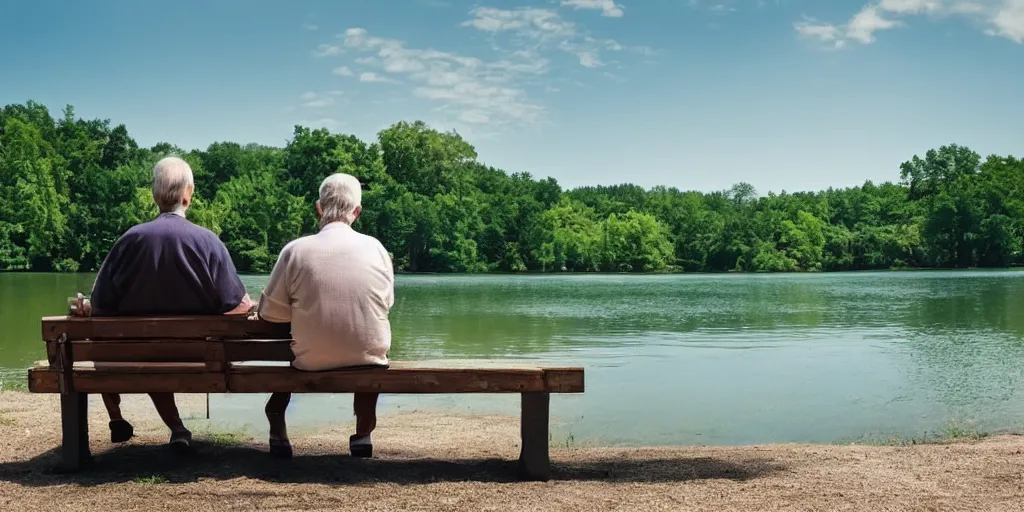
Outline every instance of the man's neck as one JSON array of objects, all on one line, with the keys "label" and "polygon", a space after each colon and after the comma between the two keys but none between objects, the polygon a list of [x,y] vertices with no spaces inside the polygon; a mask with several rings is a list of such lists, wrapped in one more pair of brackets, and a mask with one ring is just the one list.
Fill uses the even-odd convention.
[{"label": "man's neck", "polygon": [[340,221],[335,221],[322,225],[320,228],[321,231],[330,228],[351,228],[351,225],[349,223],[342,220],[338,220]]},{"label": "man's neck", "polygon": [[171,214],[179,216],[185,219],[186,215],[187,207],[180,206],[170,211],[162,212],[160,214]]}]

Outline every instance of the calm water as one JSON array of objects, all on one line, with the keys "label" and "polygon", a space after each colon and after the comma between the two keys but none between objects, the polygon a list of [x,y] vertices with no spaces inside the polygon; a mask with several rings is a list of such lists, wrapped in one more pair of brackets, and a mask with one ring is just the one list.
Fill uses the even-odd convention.
[{"label": "calm water", "polygon": [[[1024,420],[1024,272],[911,272],[799,275],[630,276],[399,276],[393,317],[393,359],[482,358],[532,359],[587,368],[585,395],[553,397],[554,442],[572,439],[610,444],[736,444],[797,441],[830,442],[891,435],[918,436],[942,431],[952,425],[988,431],[1022,430]],[[0,274],[0,379],[24,383],[24,367],[43,356],[38,318],[66,310],[66,297],[91,285],[91,275]],[[518,396],[383,396],[383,407],[392,410],[438,408],[461,412],[517,412]],[[298,429],[351,419],[349,396],[299,395],[290,410],[291,421]],[[262,395],[212,396],[211,417],[215,423],[251,425],[263,433]],[[250,294],[257,295],[266,277],[246,276]]]}]

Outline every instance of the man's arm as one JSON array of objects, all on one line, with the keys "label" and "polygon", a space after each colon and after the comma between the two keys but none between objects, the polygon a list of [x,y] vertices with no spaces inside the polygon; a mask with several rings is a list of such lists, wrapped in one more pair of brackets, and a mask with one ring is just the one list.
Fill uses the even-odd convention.
[{"label": "man's arm", "polygon": [[229,252],[224,244],[217,238],[217,246],[211,260],[210,272],[213,288],[210,292],[221,313],[227,315],[248,313],[256,305],[251,299],[237,273]]},{"label": "man's arm", "polygon": [[247,292],[243,297],[243,298],[239,305],[232,310],[224,313],[226,315],[247,314],[251,313],[258,304],[251,299]]},{"label": "man's arm", "polygon": [[292,286],[290,273],[291,259],[291,245],[286,245],[282,250],[276,262],[269,279],[261,295],[257,311],[259,318],[272,322],[286,323],[291,321],[291,292]]},{"label": "man's arm", "polygon": [[382,252],[383,258],[389,278],[389,288],[387,296],[385,298],[386,304],[389,309],[393,307],[395,298],[394,291],[394,273],[393,262],[390,253],[380,243],[380,251]]},{"label": "man's arm", "polygon": [[114,289],[114,283],[111,273],[111,269],[117,266],[117,262],[121,249],[123,237],[117,240],[102,262],[93,285],[90,299],[86,299],[82,293],[77,293],[75,305],[71,307],[69,313],[74,316],[80,316],[87,317],[92,316],[94,312],[101,315],[112,313],[116,308],[116,303],[113,297],[119,296]]}]

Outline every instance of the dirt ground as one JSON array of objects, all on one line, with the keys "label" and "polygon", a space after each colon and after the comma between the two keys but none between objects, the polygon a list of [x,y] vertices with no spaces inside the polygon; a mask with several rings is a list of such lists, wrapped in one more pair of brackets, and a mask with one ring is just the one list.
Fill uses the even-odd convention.
[{"label": "dirt ground", "polygon": [[[376,459],[352,459],[346,445],[352,423],[293,439],[296,458],[282,462],[267,457],[265,438],[196,429],[196,453],[183,458],[169,452],[163,427],[144,397],[125,397],[126,415],[135,423],[137,438],[119,447],[110,446],[102,407],[90,407],[91,446],[97,462],[88,472],[76,475],[53,474],[60,431],[57,396],[0,391],[0,510],[327,510],[495,510],[503,512],[545,510],[707,510],[862,510],[866,511],[921,510],[1024,511],[1024,436],[999,436],[976,442],[903,446],[774,445],[741,447],[603,448],[552,448],[553,480],[546,483],[522,483],[515,480],[519,419],[494,416],[447,416],[431,413],[406,413],[381,417],[374,438]],[[181,397],[182,410],[199,408],[202,397]]]}]

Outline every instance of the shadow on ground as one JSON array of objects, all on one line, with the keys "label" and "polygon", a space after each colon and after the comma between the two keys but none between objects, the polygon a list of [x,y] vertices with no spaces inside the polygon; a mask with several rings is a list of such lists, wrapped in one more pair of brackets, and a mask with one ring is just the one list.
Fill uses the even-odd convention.
[{"label": "shadow on ground", "polygon": [[[35,487],[75,484],[88,486],[112,483],[187,483],[205,479],[229,479],[243,477],[278,483],[333,483],[340,484],[461,482],[517,482],[517,464],[515,460],[482,459],[440,460],[427,458],[413,459],[404,454],[384,454],[374,459],[359,459],[340,454],[297,454],[293,459],[284,461],[271,458],[265,451],[253,446],[224,446],[197,441],[192,454],[182,456],[171,453],[165,446],[143,445],[122,446],[96,455],[93,465],[83,472],[72,474],[61,474],[54,471],[59,461],[57,450],[52,450],[27,461],[0,462],[0,481]],[[750,480],[783,470],[783,466],[767,460],[748,460],[737,463],[711,458],[636,458],[613,454],[608,456],[597,455],[558,457],[552,461],[552,480],[568,481],[641,482],[678,482],[707,479]]]}]

